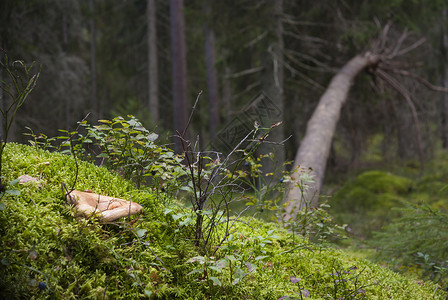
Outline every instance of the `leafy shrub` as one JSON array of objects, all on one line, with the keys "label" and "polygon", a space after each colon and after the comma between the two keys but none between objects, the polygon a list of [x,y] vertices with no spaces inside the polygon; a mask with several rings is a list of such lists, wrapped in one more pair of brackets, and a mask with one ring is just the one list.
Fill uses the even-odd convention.
[{"label": "leafy shrub", "polygon": [[[47,137],[44,133],[37,136],[31,131],[28,135],[32,137],[30,143],[34,146],[76,156],[80,159],[96,163],[120,174],[123,178],[133,180],[138,188],[147,179],[157,191],[175,193],[182,184],[178,179],[186,174],[181,164],[182,158],[166,147],[158,145],[154,142],[159,138],[157,134],[146,129],[136,117],[129,115],[128,119],[117,117],[110,120],[100,120],[100,125],[92,126],[84,120],[79,123],[79,127],[75,131],[59,130],[64,134],[57,137]],[[85,133],[81,132],[83,128]]]},{"label": "leafy shrub", "polygon": [[[14,191],[3,186],[4,181],[2,172],[3,162],[3,156],[10,130],[18,110],[25,102],[28,97],[35,87],[40,74],[40,70],[34,74],[32,74],[34,70],[34,61],[29,67],[22,61],[15,61],[10,64],[6,53],[0,62],[0,72],[5,72],[7,75],[5,79],[0,81],[0,89],[5,97],[1,100],[2,104],[0,106],[1,119],[0,146],[0,200],[6,192],[12,193],[10,192]],[[7,185],[11,185],[14,183],[10,183]]]},{"label": "leafy shrub", "polygon": [[388,262],[398,270],[411,270],[416,269],[421,271],[422,275],[436,282],[442,282],[446,287],[448,283],[448,214],[442,212],[425,205],[413,204],[409,203],[407,208],[401,208],[402,217],[387,226],[380,232],[376,232],[371,244],[375,245],[379,253],[376,258],[380,260]]}]

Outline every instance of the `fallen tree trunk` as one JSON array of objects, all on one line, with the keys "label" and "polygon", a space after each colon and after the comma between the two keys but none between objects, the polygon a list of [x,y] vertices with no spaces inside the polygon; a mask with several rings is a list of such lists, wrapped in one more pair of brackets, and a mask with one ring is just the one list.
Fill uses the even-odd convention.
[{"label": "fallen tree trunk", "polygon": [[[319,192],[323,181],[326,165],[329,154],[332,141],[337,123],[340,117],[340,111],[347,98],[348,93],[355,78],[362,70],[368,67],[377,65],[381,59],[378,55],[367,52],[361,55],[357,55],[346,64],[342,68],[332,79],[327,89],[320,99],[318,105],[315,110],[307,125],[306,133],[301,143],[295,158],[293,169],[291,176],[294,180],[291,183],[290,189],[285,199],[285,212],[282,219],[286,222],[295,217],[298,211],[304,207],[317,205]],[[300,183],[300,177],[303,172],[310,173],[313,177],[313,181],[306,184],[305,186]]]}]

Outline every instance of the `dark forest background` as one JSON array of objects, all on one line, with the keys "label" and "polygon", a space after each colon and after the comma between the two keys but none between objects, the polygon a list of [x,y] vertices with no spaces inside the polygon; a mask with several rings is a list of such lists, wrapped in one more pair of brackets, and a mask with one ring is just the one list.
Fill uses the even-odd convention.
[{"label": "dark forest background", "polygon": [[[408,46],[424,38],[423,44],[395,60],[398,68],[407,70],[414,78],[399,73],[394,75],[410,93],[417,110],[425,157],[429,158],[439,149],[448,147],[448,96],[429,88],[421,78],[432,84],[447,88],[448,2],[441,0],[367,0],[261,1],[257,0],[225,1],[197,0],[186,1],[144,0],[3,0],[0,4],[0,48],[13,60],[35,61],[43,67],[37,87],[18,114],[11,140],[25,142],[26,125],[36,133],[42,132],[49,136],[58,135],[58,129],[74,129],[89,111],[89,122],[118,116],[135,115],[149,128],[163,134],[170,143],[174,130],[184,128],[195,99],[203,91],[189,131],[192,136],[199,135],[203,145],[210,143],[223,128],[263,91],[282,112],[283,126],[275,129],[277,138],[291,137],[285,144],[285,159],[292,160],[305,132],[307,121],[332,77],[351,58],[369,49],[385,25],[390,22],[389,38],[397,42],[406,31]],[[330,172],[336,173],[356,170],[370,164],[382,164],[399,160],[418,164],[419,146],[410,107],[400,94],[375,83],[368,71],[356,79],[342,114],[333,144],[328,166]]]}]

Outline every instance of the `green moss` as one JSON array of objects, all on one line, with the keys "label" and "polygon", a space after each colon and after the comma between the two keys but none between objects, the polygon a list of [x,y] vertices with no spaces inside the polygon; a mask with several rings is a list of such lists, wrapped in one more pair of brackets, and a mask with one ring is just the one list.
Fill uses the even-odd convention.
[{"label": "green moss", "polygon": [[401,205],[406,196],[411,192],[414,185],[413,181],[407,178],[380,171],[368,171],[361,174],[354,180],[345,185],[335,194],[330,203],[337,222],[342,223],[348,223],[354,234],[365,237],[370,237],[372,230],[378,230],[398,213],[390,209]]},{"label": "green moss", "polygon": [[[7,144],[4,170],[8,181],[25,173],[42,179],[41,186],[30,184],[19,186],[21,196],[8,195],[0,200],[6,206],[0,213],[0,298],[23,299],[139,299],[147,297],[155,299],[277,299],[285,295],[296,296],[301,288],[310,291],[310,299],[326,299],[331,295],[362,288],[359,296],[368,299],[434,299],[442,299],[444,295],[430,282],[420,285],[414,280],[397,274],[365,260],[356,258],[338,250],[311,244],[296,236],[294,244],[292,235],[276,224],[244,218],[234,223],[230,231],[233,237],[221,245],[214,257],[208,259],[216,261],[231,256],[235,258],[232,271],[229,266],[217,270],[206,268],[198,273],[189,273],[205,266],[187,261],[199,254],[192,241],[192,226],[182,226],[165,212],[163,195],[151,194],[150,189],[136,190],[131,182],[126,181],[102,168],[80,162],[76,188],[81,190],[86,189],[112,196],[128,197],[144,205],[145,214],[130,220],[125,219],[109,224],[100,224],[94,219],[75,218],[70,207],[66,206],[60,187],[61,182],[71,185],[75,180],[76,164],[71,157],[15,144]],[[395,197],[406,190],[406,184],[388,185],[384,183],[376,190],[382,192],[381,202],[390,202],[389,195]],[[367,189],[357,191],[357,196],[372,197],[372,192]],[[335,278],[335,272],[342,275],[348,284],[342,290],[340,285],[343,281]],[[217,277],[222,286],[212,284],[206,277]],[[299,285],[291,282],[291,276],[300,278]],[[224,233],[225,224],[220,224],[221,237]],[[242,277],[238,282],[233,281],[237,275]],[[373,197],[370,206],[376,205]],[[235,273],[237,267],[242,273]]]}]

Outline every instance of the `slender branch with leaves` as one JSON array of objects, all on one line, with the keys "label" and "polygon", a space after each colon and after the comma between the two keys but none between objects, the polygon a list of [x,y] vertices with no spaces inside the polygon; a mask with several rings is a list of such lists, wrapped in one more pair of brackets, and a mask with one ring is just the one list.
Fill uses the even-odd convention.
[{"label": "slender branch with leaves", "polygon": [[41,66],[38,71],[35,71],[35,61],[28,66],[24,61],[17,60],[10,63],[8,56],[5,53],[3,60],[0,61],[0,72],[4,72],[8,75],[4,80],[0,80],[0,87],[3,93],[6,97],[4,99],[0,99],[2,102],[0,106],[0,112],[2,115],[2,123],[1,125],[3,132],[0,133],[0,186],[3,180],[2,173],[2,160],[4,149],[5,148],[12,125],[18,110],[25,102],[32,91],[36,86],[41,70]]}]

